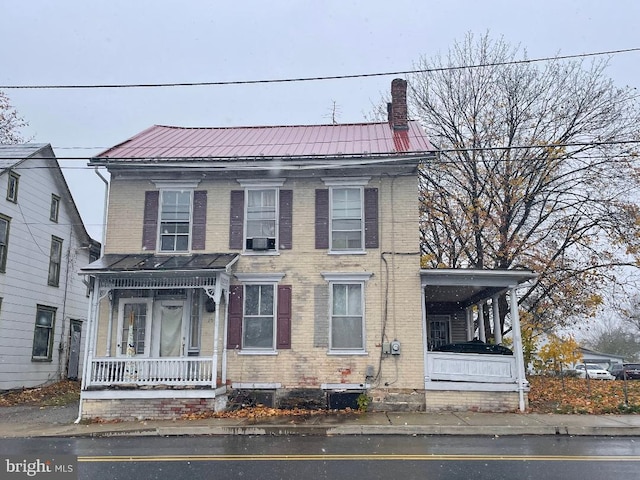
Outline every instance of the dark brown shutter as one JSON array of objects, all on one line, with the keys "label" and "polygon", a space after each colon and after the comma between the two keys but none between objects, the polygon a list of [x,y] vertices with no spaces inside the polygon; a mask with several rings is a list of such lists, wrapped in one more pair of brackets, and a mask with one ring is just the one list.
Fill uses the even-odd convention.
[{"label": "dark brown shutter", "polygon": [[364,188],[364,202],[365,224],[365,248],[379,248],[378,218],[379,214],[378,207],[378,188]]},{"label": "dark brown shutter", "polygon": [[231,190],[230,207],[230,226],[229,249],[243,249],[243,239],[244,217],[244,190]]},{"label": "dark brown shutter", "polygon": [[329,189],[316,189],[315,208],[315,249],[329,249]]},{"label": "dark brown shutter", "polygon": [[291,315],[292,289],[291,285],[279,285],[278,289],[277,308],[278,306],[277,317],[277,349],[287,349],[291,348]]},{"label": "dark brown shutter", "polygon": [[293,190],[280,190],[279,195],[279,248],[284,249],[292,249],[292,212]]},{"label": "dark brown shutter", "polygon": [[145,201],[143,218],[142,247],[143,250],[156,250],[158,213],[159,205],[159,191],[145,191]]},{"label": "dark brown shutter", "polygon": [[204,250],[206,242],[206,225],[207,203],[207,191],[194,191],[193,227],[192,225],[192,243],[191,248],[194,250]]},{"label": "dark brown shutter", "polygon": [[243,298],[243,285],[231,285],[230,288],[227,330],[227,349],[237,349],[241,348],[242,336]]}]

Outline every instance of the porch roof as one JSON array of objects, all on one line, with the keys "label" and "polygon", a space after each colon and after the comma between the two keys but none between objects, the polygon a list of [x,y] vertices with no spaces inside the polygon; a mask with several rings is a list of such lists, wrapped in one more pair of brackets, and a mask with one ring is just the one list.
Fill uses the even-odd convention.
[{"label": "porch roof", "polygon": [[507,289],[536,278],[537,274],[529,270],[520,269],[516,270],[457,269],[420,269],[422,288],[429,286],[426,292],[426,298],[428,302],[439,303],[455,303],[461,305],[470,305],[482,299],[489,298]]},{"label": "porch roof", "polygon": [[231,253],[210,253],[206,254],[174,255],[139,254],[106,254],[96,261],[81,269],[81,274],[104,275],[136,275],[143,274],[148,275],[160,274],[165,275],[169,273],[176,274],[181,272],[191,276],[199,274],[205,275],[217,272],[226,272],[237,260],[239,254]]}]

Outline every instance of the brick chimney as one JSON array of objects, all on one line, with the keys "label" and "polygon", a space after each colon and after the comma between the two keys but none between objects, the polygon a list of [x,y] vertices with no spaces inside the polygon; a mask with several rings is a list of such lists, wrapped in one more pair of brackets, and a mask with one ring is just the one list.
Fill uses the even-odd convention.
[{"label": "brick chimney", "polygon": [[391,84],[391,102],[387,104],[388,118],[388,122],[394,131],[408,129],[407,108],[406,96],[407,82],[399,78],[395,78]]}]

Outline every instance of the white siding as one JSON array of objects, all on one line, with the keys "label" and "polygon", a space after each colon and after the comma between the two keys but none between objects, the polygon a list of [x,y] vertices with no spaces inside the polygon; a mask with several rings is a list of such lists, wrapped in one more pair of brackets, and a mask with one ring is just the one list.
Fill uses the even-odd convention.
[{"label": "white siding", "polygon": [[[70,323],[71,319],[86,321],[88,304],[87,289],[77,271],[89,262],[89,249],[83,244],[88,240],[81,225],[78,229],[78,218],[65,185],[61,180],[55,161],[31,157],[14,170],[20,174],[18,200],[17,204],[6,200],[7,174],[0,176],[0,213],[11,218],[6,269],[4,273],[0,273],[0,295],[2,302],[0,313],[0,390],[23,387],[31,387],[54,381],[66,376]],[[52,361],[39,362],[32,361],[32,352],[37,305],[56,308]],[[59,287],[48,286],[49,256],[52,236],[59,237],[63,242]],[[61,197],[58,223],[53,222],[49,219],[52,193]],[[85,328],[83,324],[82,340],[84,344]],[[50,154],[50,150],[44,149],[45,155]]]}]

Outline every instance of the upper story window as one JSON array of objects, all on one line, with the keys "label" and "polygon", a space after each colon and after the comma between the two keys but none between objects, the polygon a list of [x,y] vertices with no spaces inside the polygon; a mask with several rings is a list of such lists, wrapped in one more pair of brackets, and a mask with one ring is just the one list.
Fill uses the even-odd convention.
[{"label": "upper story window", "polygon": [[191,219],[191,207],[192,191],[175,191],[163,190],[161,194],[160,221],[160,251],[167,252],[185,252],[189,251],[190,243]]},{"label": "upper story window", "polygon": [[51,198],[50,213],[50,219],[51,221],[56,223],[58,222],[60,203],[60,198],[58,195],[52,194]]},{"label": "upper story window", "polygon": [[145,191],[145,198],[142,233],[142,249],[163,252],[188,252],[192,250],[204,250],[206,245],[207,190],[195,190],[200,181],[166,181],[153,181],[158,190]]},{"label": "upper story window", "polygon": [[330,188],[331,217],[331,242],[330,249],[333,251],[359,251],[363,250],[364,239],[363,238],[364,227],[363,222],[363,202],[362,204],[363,192],[362,187],[354,188]]},{"label": "upper story window", "polygon": [[18,198],[19,176],[20,175],[14,172],[9,172],[8,179],[7,190],[7,194],[6,199],[14,203],[17,203]]},{"label": "upper story window", "polygon": [[238,181],[244,190],[231,190],[230,213],[230,235],[229,248],[234,249],[241,249],[246,253],[265,254],[277,252],[281,249],[292,249],[292,190],[281,189],[284,183],[284,179],[269,179],[263,180],[244,179]]},{"label": "upper story window", "polygon": [[6,272],[6,267],[7,257],[9,237],[10,217],[5,216],[0,213],[0,272]]},{"label": "upper story window", "polygon": [[369,183],[370,177],[363,177],[353,178],[346,177],[342,178],[322,178],[328,189],[316,189],[315,220],[315,243],[316,249],[328,249],[331,253],[342,254],[365,253],[366,249],[378,248],[378,189],[365,187]]},{"label": "upper story window", "polygon": [[50,259],[48,277],[48,285],[58,287],[59,283],[61,269],[62,251],[63,240],[57,237],[53,236],[52,237],[50,253]]},{"label": "upper story window", "polygon": [[250,189],[246,191],[247,198],[246,207],[246,228],[245,249],[257,251],[270,250],[276,250],[277,238],[276,232],[277,226],[277,205],[278,189]]}]

